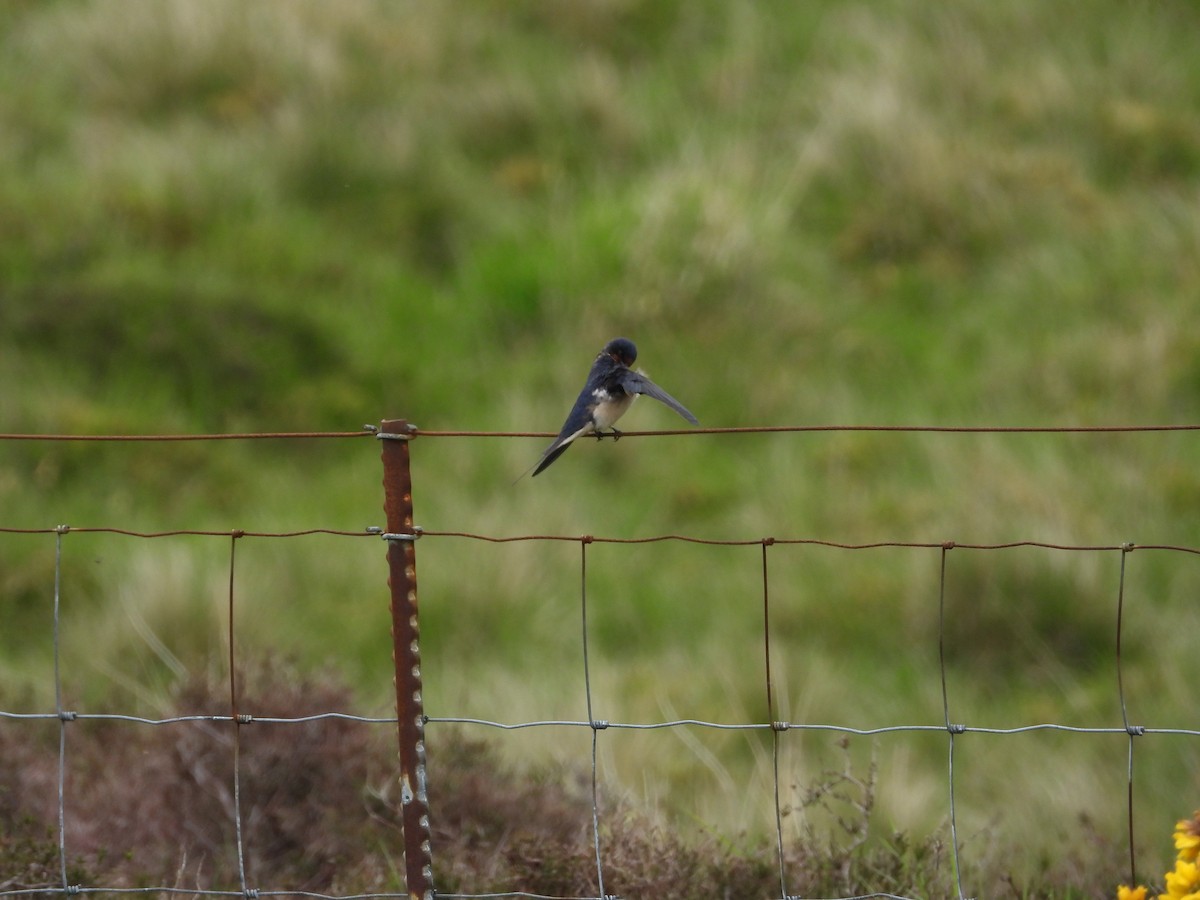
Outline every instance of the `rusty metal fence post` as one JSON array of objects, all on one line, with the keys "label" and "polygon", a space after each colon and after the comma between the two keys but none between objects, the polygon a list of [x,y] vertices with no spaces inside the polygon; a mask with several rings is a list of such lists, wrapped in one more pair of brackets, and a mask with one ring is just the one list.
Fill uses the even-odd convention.
[{"label": "rusty metal fence post", "polygon": [[433,892],[429,809],[426,788],[424,729],[425,722],[420,664],[418,608],[415,543],[420,531],[414,526],[409,445],[417,430],[404,420],[384,420],[376,436],[382,441],[384,504],[387,531],[383,536],[387,543],[397,705],[403,830],[405,855],[406,885],[411,900],[433,900]]}]

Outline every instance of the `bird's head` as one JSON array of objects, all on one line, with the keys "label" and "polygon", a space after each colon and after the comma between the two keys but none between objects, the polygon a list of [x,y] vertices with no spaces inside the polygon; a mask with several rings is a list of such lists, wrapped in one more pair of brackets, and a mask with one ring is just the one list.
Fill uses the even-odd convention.
[{"label": "bird's head", "polygon": [[627,338],[620,337],[612,340],[605,346],[603,352],[611,357],[617,362],[626,366],[632,366],[637,356],[637,350],[635,344]]}]

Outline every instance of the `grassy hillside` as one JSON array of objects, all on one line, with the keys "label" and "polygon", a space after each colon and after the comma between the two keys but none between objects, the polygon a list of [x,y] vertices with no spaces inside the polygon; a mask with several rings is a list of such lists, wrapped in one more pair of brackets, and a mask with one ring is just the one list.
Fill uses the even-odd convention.
[{"label": "grassy hillside", "polygon": [[[401,415],[428,429],[556,430],[599,346],[619,333],[637,340],[643,367],[709,425],[816,424],[1050,425],[1200,422],[1200,61],[1200,15],[1188,4],[634,2],[463,4],[23,0],[0,10],[0,432],[94,433],[336,429]],[[538,479],[511,483],[541,452],[542,440],[418,439],[413,446],[418,522],[429,530],[643,536],[672,532],[708,537],[1200,545],[1200,460],[1195,435],[928,435],[831,433],[643,439],[576,447]],[[364,440],[322,444],[119,445],[0,443],[0,526],[115,525],[130,528],[356,529],[381,523],[378,448]],[[589,547],[589,599],[597,715],[614,720],[762,720],[760,549],[665,545]],[[1072,553],[951,551],[947,576],[947,656],[952,719],[975,725],[1120,725],[1114,657],[1119,553]],[[942,720],[937,661],[938,551],[771,548],[773,666],[785,718],[866,727]],[[427,540],[420,544],[427,712],[512,719],[584,716],[578,638],[578,546]],[[67,538],[65,676],[72,703],[152,710],[182,673],[221,668],[226,542],[72,535]],[[244,648],[342,668],[367,708],[385,709],[391,681],[382,549],[371,539],[303,538],[239,548]],[[1126,739],[1039,734],[962,740],[960,831],[980,858],[1011,845],[1016,869],[1035,870],[1077,840],[1080,814],[1108,838],[1122,835]],[[672,821],[771,829],[766,743],[694,733],[604,734],[604,775],[620,793]],[[1133,722],[1194,729],[1198,557],[1146,550],[1128,558],[1124,659]],[[47,601],[55,548],[47,536],[0,540],[0,698],[8,707],[49,703]],[[929,832],[945,824],[945,739],[890,736],[852,742],[858,765],[880,764],[877,828]],[[1194,739],[1151,736],[1138,742],[1138,824],[1158,836],[1200,800]],[[835,737],[789,735],[785,777],[793,793],[840,758]],[[506,735],[500,752],[580,761],[583,742]],[[622,424],[631,429],[676,428],[672,413],[643,400]]]}]

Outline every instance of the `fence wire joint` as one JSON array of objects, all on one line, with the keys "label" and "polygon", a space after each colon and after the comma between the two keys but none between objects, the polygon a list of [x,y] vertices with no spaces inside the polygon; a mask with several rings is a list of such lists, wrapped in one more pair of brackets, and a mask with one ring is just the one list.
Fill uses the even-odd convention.
[{"label": "fence wire joint", "polygon": [[390,433],[375,429],[374,433],[377,439],[407,441],[417,436],[418,430],[417,426],[410,423],[407,424],[408,433]]},{"label": "fence wire joint", "polygon": [[386,541],[405,541],[414,542],[421,537],[423,533],[423,529],[419,526],[414,525],[412,533],[399,532],[395,533],[391,532],[380,532],[381,538]]}]

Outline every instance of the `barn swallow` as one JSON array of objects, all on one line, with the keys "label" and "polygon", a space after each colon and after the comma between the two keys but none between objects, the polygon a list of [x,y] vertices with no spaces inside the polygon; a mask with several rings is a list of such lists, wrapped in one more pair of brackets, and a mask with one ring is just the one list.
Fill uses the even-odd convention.
[{"label": "barn swallow", "polygon": [[625,338],[617,338],[610,341],[596,357],[585,384],[556,439],[544,452],[531,475],[536,476],[558,458],[579,437],[594,434],[599,440],[606,432],[618,440],[621,434],[613,425],[628,409],[638,394],[645,394],[667,405],[693,425],[700,424],[690,411],[646,377],[630,368],[637,358],[637,350],[633,342]]}]

